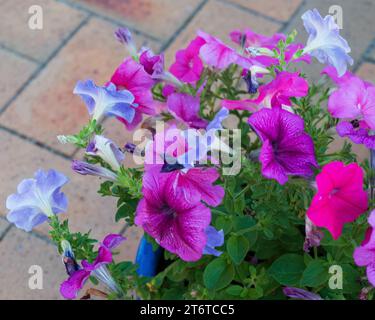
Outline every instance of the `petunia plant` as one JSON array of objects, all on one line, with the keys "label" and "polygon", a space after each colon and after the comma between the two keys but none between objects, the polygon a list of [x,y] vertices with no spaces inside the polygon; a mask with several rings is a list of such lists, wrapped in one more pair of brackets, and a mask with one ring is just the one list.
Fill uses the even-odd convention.
[{"label": "petunia plant", "polygon": [[[67,276],[61,283],[60,292],[65,299],[100,297],[110,299],[290,299],[328,300],[337,299],[373,299],[375,291],[374,185],[375,177],[375,86],[350,73],[347,66],[353,64],[348,43],[341,36],[332,16],[322,17],[315,8],[303,14],[302,18],[308,37],[306,44],[296,42],[296,30],[289,34],[261,35],[249,29],[232,31],[229,36],[230,44],[200,30],[187,46],[178,50],[168,69],[163,54],[154,54],[150,48],[137,48],[128,29],[119,29],[114,34],[130,53],[102,85],[90,80],[79,81],[73,91],[87,108],[91,120],[77,134],[57,136],[60,142],[72,144],[83,150],[83,159],[72,160],[72,174],[86,175],[88,185],[94,179],[102,180],[98,196],[111,197],[117,205],[117,212],[112,213],[116,221],[124,220],[128,226],[136,226],[143,232],[134,261],[117,261],[112,250],[119,251],[127,234],[109,234],[100,243],[87,232],[71,232],[68,219],[63,220],[57,214],[68,212],[68,201],[62,189],[69,179],[57,171],[37,171],[34,178],[24,180],[7,200],[8,220],[25,231],[30,231],[39,224],[49,222],[51,237],[63,259]],[[107,133],[110,122],[103,120],[111,116],[133,134],[134,139],[118,147]],[[322,64],[322,79],[315,82],[302,72],[303,66],[315,60]],[[363,161],[352,150],[352,144],[361,144],[371,157]]]}]

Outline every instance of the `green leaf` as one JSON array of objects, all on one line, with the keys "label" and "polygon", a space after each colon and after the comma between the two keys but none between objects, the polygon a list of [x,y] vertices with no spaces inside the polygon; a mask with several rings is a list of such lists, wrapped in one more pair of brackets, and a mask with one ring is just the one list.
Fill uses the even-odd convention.
[{"label": "green leaf", "polygon": [[310,262],[307,266],[307,267],[303,273],[301,281],[301,286],[307,286],[315,288],[327,282],[328,276],[328,270],[325,265],[324,261],[317,259],[319,260],[314,260]]},{"label": "green leaf", "polygon": [[224,288],[231,283],[235,275],[235,271],[233,265],[227,263],[224,258],[219,258],[210,262],[207,266],[204,272],[203,276],[204,284],[208,290],[219,290]]},{"label": "green leaf", "polygon": [[283,285],[292,286],[298,286],[304,270],[305,268],[304,260],[302,256],[295,254],[285,254],[277,259],[271,266],[268,272],[277,282]]},{"label": "green leaf", "polygon": [[226,293],[227,293],[234,296],[240,296],[240,295],[244,289],[242,286],[236,285],[232,285],[230,286],[226,289]]},{"label": "green leaf", "polygon": [[244,236],[238,236],[234,235],[229,238],[229,239],[227,243],[227,247],[228,253],[233,262],[237,265],[238,265],[242,262],[246,255],[250,247],[249,242]]}]

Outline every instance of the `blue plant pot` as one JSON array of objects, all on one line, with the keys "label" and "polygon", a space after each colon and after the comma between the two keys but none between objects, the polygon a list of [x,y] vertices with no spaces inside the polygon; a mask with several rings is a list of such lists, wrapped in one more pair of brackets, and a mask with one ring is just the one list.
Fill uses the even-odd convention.
[{"label": "blue plant pot", "polygon": [[136,261],[135,261],[138,265],[137,273],[142,276],[151,277],[155,276],[158,271],[158,267],[162,257],[163,250],[160,246],[156,251],[153,251],[152,244],[147,241],[145,236],[143,236],[139,244],[136,257]]}]

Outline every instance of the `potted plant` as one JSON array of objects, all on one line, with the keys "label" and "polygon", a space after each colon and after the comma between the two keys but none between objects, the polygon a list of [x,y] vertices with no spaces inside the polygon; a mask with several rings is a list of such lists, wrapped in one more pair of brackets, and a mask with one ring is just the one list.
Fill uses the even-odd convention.
[{"label": "potted plant", "polygon": [[[302,19],[309,37],[306,44],[295,42],[296,32],[264,36],[247,29],[230,32],[231,46],[202,31],[184,48],[177,51],[172,66],[165,68],[163,54],[155,54],[148,48],[137,49],[128,29],[119,29],[115,35],[130,53],[104,85],[99,86],[91,80],[79,81],[72,92],[81,97],[90,115],[90,122],[77,134],[57,137],[60,142],[73,144],[85,151],[85,160],[73,160],[72,168],[75,173],[102,179],[99,194],[117,200],[116,221],[124,219],[128,225],[135,225],[144,230],[135,261],[114,262],[112,251],[127,239],[120,234],[110,234],[99,242],[88,233],[70,232],[68,220],[61,221],[57,214],[67,211],[67,200],[61,188],[69,181],[64,175],[54,170],[36,172],[34,178],[24,180],[7,200],[8,220],[27,232],[47,220],[51,227],[50,235],[62,255],[68,276],[61,284],[60,291],[65,298],[74,300],[87,280],[94,286],[83,297],[98,295],[110,299],[311,299],[372,299],[375,282],[375,258],[373,229],[375,221],[373,190],[374,180],[374,161],[358,162],[347,139],[339,150],[330,150],[332,142],[346,138],[371,150],[374,159],[375,137],[375,86],[350,73],[346,67],[353,63],[349,45],[341,36],[332,16],[323,18],[315,8],[303,14]],[[134,140],[119,148],[106,134],[102,121],[106,117],[115,117],[124,124],[125,129],[134,132]],[[325,65],[321,80],[314,84],[299,68],[315,59]],[[134,166],[129,168],[123,164],[124,156],[133,158]]]}]

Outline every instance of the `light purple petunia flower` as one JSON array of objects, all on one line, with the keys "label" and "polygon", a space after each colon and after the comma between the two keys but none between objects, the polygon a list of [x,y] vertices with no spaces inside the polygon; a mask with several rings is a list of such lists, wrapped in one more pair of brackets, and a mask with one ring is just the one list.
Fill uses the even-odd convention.
[{"label": "light purple petunia flower", "polygon": [[223,253],[222,252],[215,249],[217,247],[221,247],[224,243],[224,231],[222,230],[219,231],[214,228],[215,227],[209,226],[206,228],[207,241],[206,245],[203,251],[203,254],[210,255],[219,256]]},{"label": "light purple petunia flower", "polygon": [[322,63],[326,63],[335,67],[339,76],[344,75],[347,69],[347,64],[353,65],[353,59],[348,54],[351,50],[346,40],[339,35],[339,27],[335,22],[333,16],[327,15],[324,19],[316,8],[312,10],[309,10],[302,15],[302,19],[306,30],[309,35],[306,46],[303,51],[304,54],[308,53]]},{"label": "light purple petunia flower", "polygon": [[308,300],[323,300],[320,295],[317,294],[309,291],[298,288],[292,287],[286,287],[282,289],[285,296],[295,299]]},{"label": "light purple petunia flower", "polygon": [[88,155],[97,156],[99,157],[112,167],[116,171],[120,169],[121,164],[125,158],[124,154],[115,143],[111,140],[105,137],[100,135],[96,135],[92,141],[87,145],[86,152]]},{"label": "light purple petunia flower", "polygon": [[271,109],[265,108],[250,116],[248,121],[250,125],[256,132],[263,143],[261,150],[259,159],[262,165],[262,174],[267,178],[277,180],[281,185],[286,183],[289,175],[296,175],[306,177],[312,176],[313,172],[312,167],[318,167],[314,153],[314,146],[312,138],[304,132],[304,121],[300,116],[291,113],[280,108],[273,108]]},{"label": "light purple petunia flower", "polygon": [[79,95],[84,101],[90,114],[94,120],[100,121],[105,116],[110,116],[124,119],[129,122],[132,122],[136,111],[132,108],[138,107],[134,103],[134,96],[129,90],[116,90],[116,86],[112,83],[102,87],[96,86],[92,80],[87,80],[85,81],[78,81],[72,93]]},{"label": "light purple petunia flower", "polygon": [[106,266],[107,264],[112,263],[112,256],[111,249],[112,249],[120,245],[126,239],[120,235],[116,234],[110,234],[105,237],[99,248],[97,257],[92,264],[85,260],[82,261],[82,268],[72,273],[69,278],[62,283],[60,287],[60,292],[65,299],[74,299],[82,288],[89,277],[93,276],[107,287],[110,291],[120,293],[121,290],[116,283],[110,274]]},{"label": "light purple petunia flower", "polygon": [[117,181],[117,175],[113,172],[105,168],[89,163],[82,161],[77,160],[73,160],[72,163],[72,168],[75,172],[80,174],[83,175],[89,175],[101,177],[108,180],[113,181]]},{"label": "light purple petunia flower", "polygon": [[375,234],[374,230],[375,226],[375,209],[370,214],[368,220],[370,226],[367,230],[364,241],[362,242],[361,246],[356,248],[353,254],[354,262],[355,260],[356,265],[361,266],[366,266],[367,276],[370,283],[375,287]]},{"label": "light purple petunia flower", "polygon": [[60,192],[60,188],[68,182],[68,180],[63,174],[53,170],[46,172],[39,170],[34,174],[34,178],[24,180],[17,186],[17,193],[10,195],[7,199],[6,206],[10,211],[7,216],[8,221],[15,224],[17,228],[27,231],[31,231],[36,226],[46,221],[50,217],[56,214],[66,211],[68,202],[64,193]]},{"label": "light purple petunia flower", "polygon": [[186,201],[185,196],[171,183],[169,174],[160,173],[160,167],[154,166],[147,171],[143,178],[143,188],[142,190],[144,197],[139,203],[136,212],[135,223],[144,229],[146,233],[153,237],[161,247],[177,255],[184,261],[195,261],[201,258],[207,241],[206,229],[209,225],[211,220],[211,213],[209,209],[199,201],[192,202]]},{"label": "light purple petunia flower", "polygon": [[339,123],[336,127],[337,134],[341,137],[348,137],[352,141],[357,144],[362,144],[369,149],[375,149],[375,135],[370,134],[370,130],[360,126],[360,122],[355,120],[350,122],[348,121],[343,121]]},{"label": "light purple petunia flower", "polygon": [[223,127],[222,122],[227,118],[229,114],[229,110],[223,107],[217,112],[213,120],[207,125],[206,130],[206,131],[215,130],[219,130],[223,129]]}]

